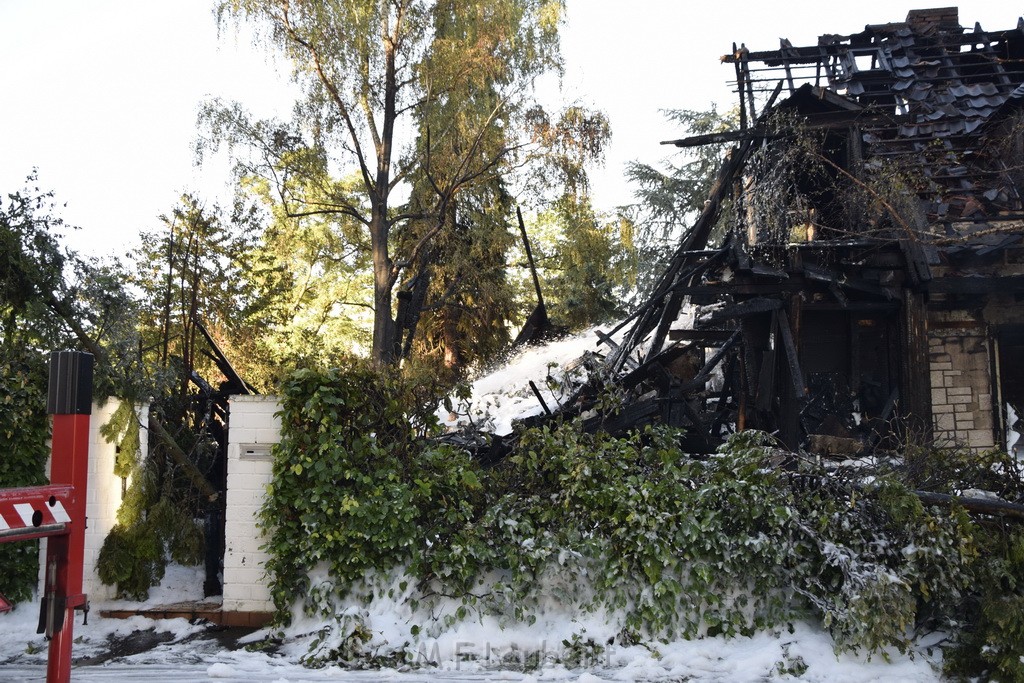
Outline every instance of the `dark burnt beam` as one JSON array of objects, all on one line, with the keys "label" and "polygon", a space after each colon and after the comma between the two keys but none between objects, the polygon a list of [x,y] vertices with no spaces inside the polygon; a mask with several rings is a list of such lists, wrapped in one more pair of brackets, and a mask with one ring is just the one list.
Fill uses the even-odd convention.
[{"label": "dark burnt beam", "polygon": [[777,313],[777,324],[791,379],[795,398],[803,398],[805,394],[805,388],[803,384],[803,375],[799,363],[798,354],[786,311],[781,309]]},{"label": "dark burnt beam", "polygon": [[853,277],[819,266],[805,264],[803,268],[805,276],[809,279],[848,289],[862,292],[890,300],[894,298],[893,294],[881,286],[859,278]]},{"label": "dark burnt beam", "polygon": [[[794,64],[815,64],[821,62],[827,63],[830,57],[837,56],[851,51],[859,53],[871,45],[855,46],[845,43],[799,47],[789,47],[778,50],[750,52],[743,53],[742,59],[747,62],[762,62],[769,66],[781,66],[785,63]],[[985,44],[989,45],[1006,41],[1012,37],[1019,36],[1019,29],[1008,29],[1010,30],[975,32],[965,32],[961,34],[946,33],[930,48],[958,48],[965,45]],[[721,62],[732,63],[741,58],[736,53],[721,56]],[[990,47],[985,52],[991,52]]]},{"label": "dark burnt beam", "polygon": [[783,302],[778,299],[760,297],[756,297],[712,312],[708,319],[711,322],[717,322],[759,314],[778,310],[782,308]]},{"label": "dark burnt beam", "polygon": [[727,340],[735,333],[731,330],[694,329],[690,330],[676,329],[669,332],[669,339],[672,341],[701,341],[711,344],[718,344]]},{"label": "dark burnt beam", "polygon": [[737,330],[723,346],[709,359],[705,365],[692,380],[682,384],[680,388],[684,391],[689,391],[703,387],[709,377],[714,369],[726,355],[741,339],[741,331]]}]

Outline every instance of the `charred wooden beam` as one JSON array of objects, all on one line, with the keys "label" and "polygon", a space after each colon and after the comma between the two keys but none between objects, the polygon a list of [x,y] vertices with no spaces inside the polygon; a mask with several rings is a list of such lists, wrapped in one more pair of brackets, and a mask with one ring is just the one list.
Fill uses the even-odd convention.
[{"label": "charred wooden beam", "polygon": [[919,286],[921,283],[930,281],[932,277],[930,266],[923,246],[915,240],[901,239],[899,243],[901,250],[904,254],[907,262],[907,272],[913,284]]},{"label": "charred wooden beam", "polygon": [[633,428],[644,423],[644,421],[659,413],[661,409],[661,399],[656,396],[647,396],[625,406],[617,413],[612,416],[599,415],[585,420],[583,424],[583,429],[591,433],[601,430],[614,435]]},{"label": "charred wooden beam", "polygon": [[736,330],[729,339],[706,363],[693,379],[681,385],[681,390],[692,390],[702,387],[714,369],[726,355],[740,340],[742,336],[741,330]]},{"label": "charred wooden beam", "polygon": [[749,268],[750,272],[755,276],[776,278],[782,280],[788,279],[790,275],[782,270],[758,263],[752,263]]},{"label": "charred wooden beam", "polygon": [[985,276],[952,276],[933,279],[926,286],[928,291],[934,293],[979,294],[988,294],[996,292],[1024,291],[1024,275],[999,277]]},{"label": "charred wooden beam", "polygon": [[651,377],[652,370],[652,366],[656,365],[660,365],[665,362],[669,362],[693,347],[692,343],[670,347],[657,356],[646,360],[635,369],[624,376],[619,382],[621,386],[627,389],[631,389],[637,386],[641,382]]},{"label": "charred wooden beam", "polygon": [[547,416],[551,416],[552,412],[544,400],[539,390],[534,381],[530,380],[529,385],[532,391],[539,402],[544,412]]},{"label": "charred wooden beam", "polygon": [[[613,340],[609,335],[598,329],[595,333],[600,343],[606,345],[614,352],[619,350],[620,345]],[[635,369],[639,366],[638,362],[632,359],[628,354],[624,356],[624,364],[631,369]]]},{"label": "charred wooden beam", "polygon": [[826,283],[837,286],[870,294],[882,298],[891,300],[893,296],[891,292],[878,285],[859,278],[849,276],[821,266],[808,264],[804,264],[803,269],[804,274],[808,279]]},{"label": "charred wooden beam", "polygon": [[723,383],[722,388],[718,395],[718,401],[715,413],[710,425],[709,434],[712,438],[718,438],[722,426],[730,411],[730,399],[735,392],[734,386],[737,375],[736,371],[739,360],[739,354],[734,354],[729,356],[723,369]]},{"label": "charred wooden beam", "polygon": [[778,310],[782,308],[783,303],[780,299],[757,297],[739,303],[724,307],[712,312],[708,318],[708,322],[720,322]]},{"label": "charred wooden beam", "polygon": [[149,426],[150,432],[156,435],[176,464],[180,466],[183,472],[202,494],[208,502],[213,503],[218,499],[219,495],[202,472],[200,472],[166,429],[155,413],[151,412],[149,418]]},{"label": "charred wooden beam", "polygon": [[777,327],[779,331],[794,391],[794,397],[803,398],[805,394],[805,388],[803,384],[803,375],[799,363],[798,354],[786,312],[780,309],[777,313]]},{"label": "charred wooden beam", "polygon": [[[607,333],[611,335],[627,326],[630,322],[649,314],[652,309],[656,309],[664,303],[664,298],[669,291],[687,291],[677,283],[686,283],[719,259],[725,256],[727,249],[720,249],[713,252],[683,252],[683,254],[697,254],[704,257],[693,265],[679,277],[677,282],[675,276],[679,267],[691,262],[692,258],[681,258],[674,260],[655,288],[654,292],[650,298],[627,316]],[[633,338],[635,334],[635,329],[644,327],[638,322],[628,335],[627,339]],[[627,348],[627,353],[633,348],[625,339],[622,346]],[[652,329],[648,326],[640,337],[644,336]]]},{"label": "charred wooden beam", "polygon": [[[737,61],[762,62],[769,66],[779,66],[785,60],[792,64],[810,64],[823,63],[847,47],[839,43],[839,45],[821,45],[798,47],[787,47],[779,50],[746,52],[741,55],[736,52],[722,56],[720,60],[725,63],[733,63]],[[946,47],[983,44],[990,45],[1019,36],[1019,29],[1010,29],[1006,30],[977,32],[945,33],[936,42],[940,45]]]},{"label": "charred wooden beam", "polygon": [[661,141],[661,145],[673,145],[680,148],[688,148],[714,144],[783,137],[777,134],[769,134],[766,128],[758,127],[758,128],[727,131],[719,133],[703,134],[680,139]]},{"label": "charred wooden beam", "polygon": [[712,329],[674,329],[669,331],[669,339],[672,341],[700,341],[712,344],[720,343],[729,340],[734,333],[734,330]]},{"label": "charred wooden beam", "polygon": [[759,412],[768,413],[772,410],[772,405],[776,395],[775,387],[776,355],[774,349],[766,349],[762,355],[760,371],[757,382],[757,390],[755,406]]},{"label": "charred wooden beam", "polygon": [[535,341],[550,337],[560,331],[551,322],[548,316],[536,266],[525,225],[520,208],[517,206],[516,210],[518,225],[520,230],[527,259],[538,302],[512,344],[513,348]]},{"label": "charred wooden beam", "polygon": [[722,204],[727,198],[732,188],[732,182],[736,176],[743,168],[752,146],[752,140],[745,140],[731,151],[725,158],[710,192],[709,197],[700,215],[689,232],[680,245],[679,251],[687,251],[695,249],[703,249],[707,244],[708,238],[720,211]]},{"label": "charred wooden beam", "polygon": [[211,358],[215,363],[219,371],[234,385],[238,393],[249,394],[257,394],[256,390],[243,379],[235,370],[230,362],[209,333],[205,327],[197,317],[193,315],[192,320],[209,346],[212,352]]},{"label": "charred wooden beam", "polygon": [[673,322],[677,319],[684,300],[684,295],[677,292],[672,292],[669,296],[668,300],[662,311],[661,318],[657,326],[654,337],[648,350],[647,357],[648,360],[652,358],[661,352],[666,337]]},{"label": "charred wooden beam", "polygon": [[[801,128],[807,130],[825,130],[844,129],[854,125],[870,126],[874,125],[893,126],[915,123],[914,117],[907,115],[895,115],[882,113],[868,109],[817,113],[806,115],[800,119]],[[712,144],[783,139],[795,137],[797,133],[793,129],[771,130],[764,126],[754,128],[718,133],[698,135],[679,139],[662,141],[661,145],[673,145],[679,148],[690,148]]]},{"label": "charred wooden beam", "polygon": [[537,297],[538,305],[543,308],[544,305],[543,297],[536,266],[521,210],[517,205],[516,210],[517,219],[534,286]]}]

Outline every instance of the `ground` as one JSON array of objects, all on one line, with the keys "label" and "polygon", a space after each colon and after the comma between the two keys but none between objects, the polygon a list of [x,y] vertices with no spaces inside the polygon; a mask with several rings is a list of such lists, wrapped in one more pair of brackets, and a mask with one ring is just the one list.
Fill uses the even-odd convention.
[{"label": "ground", "polygon": [[[535,636],[548,653],[542,666],[537,667],[535,654],[518,656],[508,643],[494,644],[508,652],[500,665],[463,660],[463,653],[472,650],[473,626],[465,624],[455,640],[440,638],[428,648],[437,665],[367,670],[353,670],[337,667],[306,669],[297,662],[302,640],[298,635],[290,645],[265,644],[266,631],[219,627],[206,623],[190,623],[183,619],[151,620],[139,616],[124,620],[98,617],[94,612],[86,626],[76,617],[72,681],[94,683],[145,680],[154,683],[178,683],[207,680],[247,683],[292,683],[324,681],[400,681],[407,683],[434,681],[559,681],[589,683],[600,681],[672,681],[717,682],[818,681],[832,683],[886,681],[939,682],[940,653],[923,642],[913,657],[892,653],[891,660],[833,654],[831,637],[814,627],[800,623],[778,633],[763,633],[750,638],[717,638],[669,643],[648,643],[627,648],[614,648],[592,661],[569,667],[551,658],[560,648],[556,636],[549,640],[539,631]],[[0,615],[0,680],[10,683],[39,683],[45,680],[46,642],[35,631],[39,603],[27,603],[8,614]],[[481,627],[479,640],[495,637]]]}]

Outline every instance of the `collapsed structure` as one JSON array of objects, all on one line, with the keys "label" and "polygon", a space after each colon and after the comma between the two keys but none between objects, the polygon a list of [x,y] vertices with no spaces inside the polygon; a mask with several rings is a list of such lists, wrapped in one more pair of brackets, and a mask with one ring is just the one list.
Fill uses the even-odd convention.
[{"label": "collapsed structure", "polygon": [[[1024,20],[1013,29],[991,32],[960,27],[956,8],[911,10],[905,22],[871,25],[852,35],[822,35],[817,45],[753,52],[742,46],[721,59],[735,65],[740,120],[738,130],[672,141],[677,147],[732,143],[703,211],[684,236],[649,300],[618,327],[626,333],[604,361],[606,373],[626,393],[625,405],[615,418],[596,418],[610,431],[653,420],[687,428],[695,448],[713,448],[730,429],[756,428],[776,432],[786,447],[845,452],[912,441],[962,444],[978,450],[1004,446],[1007,427],[1006,404],[1024,406],[1024,69]],[[679,318],[687,303],[701,306],[696,323],[683,330]],[[585,389],[567,411],[585,412],[595,398]]]}]

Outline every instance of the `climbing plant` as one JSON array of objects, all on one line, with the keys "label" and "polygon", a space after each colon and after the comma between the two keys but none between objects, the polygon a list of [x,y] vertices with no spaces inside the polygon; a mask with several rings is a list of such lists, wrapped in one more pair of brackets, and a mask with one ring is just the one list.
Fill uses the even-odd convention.
[{"label": "climbing plant", "polygon": [[[46,411],[46,367],[42,353],[27,352],[6,354],[0,365],[0,440],[3,450],[3,465],[0,469],[0,488],[39,485],[46,482],[47,441],[50,435],[50,426]],[[20,541],[0,544],[0,592],[14,602],[30,599],[38,579],[38,559],[39,547],[37,541]]]},{"label": "climbing plant", "polygon": [[[410,612],[410,639],[433,635],[471,616],[530,623],[553,603],[567,610],[617,615],[622,644],[644,639],[748,634],[801,618],[817,619],[832,634],[838,649],[872,652],[910,648],[915,629],[956,629],[967,609],[979,633],[961,641],[965,667],[1000,666],[1011,673],[1017,665],[1006,656],[1019,641],[1012,610],[1020,590],[1014,576],[1019,540],[1000,540],[958,508],[927,508],[902,481],[905,469],[879,470],[871,481],[839,478],[818,461],[781,451],[770,436],[756,431],[733,435],[717,455],[694,457],[679,449],[680,432],[654,426],[620,437],[586,433],[573,421],[520,431],[516,450],[495,468],[483,469],[463,452],[428,438],[434,420],[427,412],[410,409],[413,387],[398,375],[356,363],[328,372],[301,371],[285,385],[282,410],[283,440],[274,453],[274,479],[259,520],[267,534],[268,565],[279,624],[288,623],[297,604],[326,624],[310,655],[310,663],[357,655],[371,628],[343,606],[384,598],[402,601]],[[994,564],[979,558],[990,551],[1002,558]]]}]

